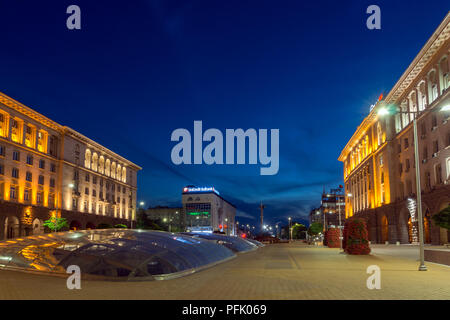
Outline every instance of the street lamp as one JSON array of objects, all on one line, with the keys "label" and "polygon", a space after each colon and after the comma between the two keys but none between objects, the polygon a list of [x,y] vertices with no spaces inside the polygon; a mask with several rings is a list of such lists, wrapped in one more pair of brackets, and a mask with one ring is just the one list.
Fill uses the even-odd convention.
[{"label": "street lamp", "polygon": [[291,240],[291,235],[292,237],[291,233],[292,235],[291,228],[291,217],[288,218],[289,222],[289,243]]},{"label": "street lamp", "polygon": [[[419,160],[418,134],[417,131],[417,112],[413,112],[399,111],[397,107],[395,107],[395,113],[404,114],[414,114],[413,122],[414,144],[415,167],[416,175],[416,183],[417,205],[417,209],[419,224],[419,236],[420,260],[419,271],[427,271],[424,260],[424,249],[423,222],[422,209],[421,190]],[[392,113],[386,108],[382,108],[378,111],[378,115],[382,116]],[[446,112],[450,111],[450,105],[445,105],[439,110]]]}]

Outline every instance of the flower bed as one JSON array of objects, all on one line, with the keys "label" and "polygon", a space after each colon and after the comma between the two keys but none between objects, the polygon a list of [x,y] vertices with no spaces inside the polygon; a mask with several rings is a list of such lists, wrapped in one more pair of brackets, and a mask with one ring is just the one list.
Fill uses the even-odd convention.
[{"label": "flower bed", "polygon": [[346,222],[344,228],[344,246],[345,250],[348,254],[359,255],[365,255],[369,254],[371,250],[369,246],[367,226],[365,220],[361,219],[353,219]]},{"label": "flower bed", "polygon": [[327,242],[327,246],[331,248],[338,248],[340,247],[339,230],[338,228],[329,228],[326,235]]}]

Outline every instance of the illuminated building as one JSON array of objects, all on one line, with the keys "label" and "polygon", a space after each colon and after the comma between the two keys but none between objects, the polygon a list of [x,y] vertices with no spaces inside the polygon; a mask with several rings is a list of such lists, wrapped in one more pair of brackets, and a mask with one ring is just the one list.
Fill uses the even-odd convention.
[{"label": "illuminated building", "polygon": [[0,92],[0,239],[44,233],[43,222],[54,215],[66,217],[71,229],[93,229],[100,223],[116,224],[120,223],[130,225],[135,218],[136,198],[136,180],[137,172],[141,168],[97,143],[70,128],[58,124],[26,106]]},{"label": "illuminated building", "polygon": [[345,221],[345,197],[342,189],[338,189],[332,189],[328,192],[323,191],[321,201],[321,207],[312,209],[309,215],[309,220],[310,224],[316,222],[321,223],[325,229],[332,227],[339,227],[339,212],[341,216],[341,226],[343,226]]},{"label": "illuminated building", "polygon": [[188,186],[183,188],[182,199],[183,208],[185,215],[185,223],[187,231],[200,232],[209,232],[218,231],[226,233],[228,235],[235,235],[235,225],[236,207],[232,204],[220,196],[219,192],[213,187],[200,187]]},{"label": "illuminated building", "polygon": [[[339,158],[344,164],[344,175],[346,199],[346,217],[362,217],[367,220],[370,240],[375,243],[417,242],[417,221],[412,203],[415,204],[416,192],[414,147],[412,121],[417,114],[418,139],[424,223],[424,238],[426,243],[445,243],[449,241],[448,231],[432,224],[431,217],[450,204],[450,131],[448,106],[450,105],[450,64],[450,13],[443,21],[386,97],[380,99],[371,107],[369,115],[365,118],[343,150]],[[377,114],[380,109],[395,106],[401,113],[382,115]]]}]

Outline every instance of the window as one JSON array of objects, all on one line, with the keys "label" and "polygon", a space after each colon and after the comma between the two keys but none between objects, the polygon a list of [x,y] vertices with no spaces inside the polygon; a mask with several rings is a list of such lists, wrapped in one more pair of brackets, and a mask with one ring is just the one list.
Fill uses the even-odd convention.
[{"label": "window", "polygon": [[43,203],[42,202],[43,197],[43,193],[41,192],[37,192],[36,202],[39,204]]},{"label": "window", "polygon": [[437,126],[437,118],[435,114],[433,114],[432,117],[432,132]]},{"label": "window", "polygon": [[4,158],[6,151],[6,150],[5,146],[0,146],[0,156],[3,156]]},{"label": "window", "polygon": [[407,149],[409,147],[409,143],[408,138],[405,138],[404,141],[404,149]]},{"label": "window", "polygon": [[95,176],[93,176],[92,182],[93,184],[97,184],[97,177]]},{"label": "window", "polygon": [[56,172],[56,165],[53,163],[51,163],[50,166],[50,171],[52,172]]},{"label": "window", "polygon": [[85,177],[85,181],[88,182],[90,181],[90,177],[88,173],[86,173]]},{"label": "window", "polygon": [[431,177],[430,172],[427,171],[425,174],[425,181],[426,187],[428,190],[431,189]]},{"label": "window", "polygon": [[379,157],[379,162],[380,166],[383,166],[383,157],[381,154]]},{"label": "window", "polygon": [[38,183],[39,185],[43,185],[44,183],[44,176],[42,175],[40,175],[38,179]]},{"label": "window", "polygon": [[83,209],[86,213],[88,210],[88,202],[86,201],[84,201]]},{"label": "window", "polygon": [[30,200],[30,193],[31,193],[30,189],[25,189],[24,192],[24,201],[29,202]]},{"label": "window", "polygon": [[72,203],[72,210],[77,210],[78,208],[78,198],[74,197],[73,196]]},{"label": "window", "polygon": [[50,187],[53,187],[51,188],[55,187],[55,179],[54,178],[50,178]]},{"label": "window", "polygon": [[426,145],[423,149],[423,162],[425,162],[427,160],[428,156],[428,150]]},{"label": "window", "polygon": [[96,191],[94,188],[92,191],[92,196],[95,197],[96,197]]},{"label": "window", "polygon": [[377,135],[378,145],[381,145],[382,141],[382,132],[380,123],[378,121],[377,128]]},{"label": "window", "polygon": [[4,175],[4,165],[2,164],[0,164],[0,175]]},{"label": "window", "polygon": [[410,166],[410,161],[411,160],[407,159],[405,161],[405,172],[409,172]]},{"label": "window", "polygon": [[45,169],[45,160],[41,159],[39,162],[39,168],[41,169]]},{"label": "window", "polygon": [[74,172],[74,180],[78,180],[79,178],[79,174],[78,170],[75,169]]},{"label": "window", "polygon": [[30,182],[32,181],[32,173],[30,172],[26,172],[26,180]]},{"label": "window", "polygon": [[13,160],[18,161],[20,161],[20,152],[16,151],[13,151]]},{"label": "window", "polygon": [[33,165],[33,157],[31,155],[27,155],[26,163],[29,165]]},{"label": "window", "polygon": [[122,190],[125,195],[126,192],[126,188],[124,186]]},{"label": "window", "polygon": [[438,153],[439,149],[439,147],[438,140],[434,140],[436,141],[433,141],[433,152],[434,154]]},{"label": "window", "polygon": [[442,176],[442,169],[441,164],[437,164],[435,168],[435,172],[436,184],[441,184],[443,183]]},{"label": "window", "polygon": [[89,188],[86,187],[85,190],[85,194],[88,195],[89,195]]},{"label": "window", "polygon": [[13,168],[12,171],[12,177],[15,178],[19,178],[19,170],[17,168]]},{"label": "window", "polygon": [[15,186],[11,186],[10,189],[10,198],[13,199],[17,199],[18,187]]},{"label": "window", "polygon": [[48,205],[50,208],[54,208],[55,202],[55,198],[54,194],[51,194],[51,192],[48,196]]}]

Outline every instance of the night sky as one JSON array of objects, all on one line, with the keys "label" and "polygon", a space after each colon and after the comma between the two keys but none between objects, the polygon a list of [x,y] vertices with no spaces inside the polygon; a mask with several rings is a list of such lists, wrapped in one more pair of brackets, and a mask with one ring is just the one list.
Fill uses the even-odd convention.
[{"label": "night sky", "polygon": [[[165,205],[181,205],[181,192],[184,185],[213,186],[227,199],[235,204],[242,222],[257,224],[260,200],[266,204],[265,216],[267,223],[287,222],[287,217],[306,222],[310,208],[319,205],[322,188],[334,188],[342,183],[342,165],[336,158],[380,94],[389,91],[449,11],[448,0],[418,1],[268,1],[216,0],[202,1],[139,0],[127,1],[53,1],[36,1],[0,1],[0,91],[10,96],[59,123],[71,127],[142,167],[138,175],[138,201],[145,201],[146,206]],[[280,129],[280,167],[277,176],[260,176],[260,165],[173,165],[169,154],[175,143],[170,141],[172,130],[185,128],[192,132],[194,120],[203,120],[203,128],[232,129]],[[373,3],[381,7],[381,30],[368,30],[366,8]],[[71,3],[81,7],[81,30],[68,30],[66,9]]]}]

